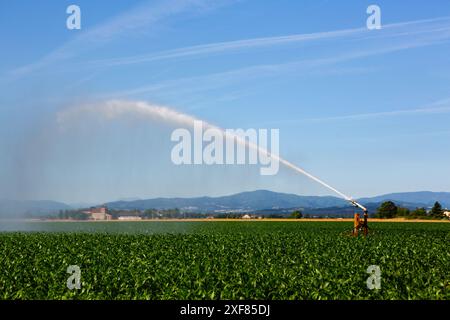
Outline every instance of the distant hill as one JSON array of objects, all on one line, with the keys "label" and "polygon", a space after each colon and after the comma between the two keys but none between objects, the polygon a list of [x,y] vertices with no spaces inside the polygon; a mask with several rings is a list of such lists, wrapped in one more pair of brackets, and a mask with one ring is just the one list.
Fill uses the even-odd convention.
[{"label": "distant hill", "polygon": [[302,196],[291,194],[280,193],[264,190],[259,190],[255,191],[239,193],[234,195],[218,197],[178,198],[161,198],[132,201],[122,201],[112,202],[105,204],[112,209],[138,209],[142,210],[151,208],[160,209],[180,208],[184,210],[201,211],[238,211],[236,210],[247,211],[265,209],[301,207],[310,208],[320,207],[341,206],[347,205],[346,201],[336,197],[328,196]]},{"label": "distant hill", "polygon": [[419,192],[394,193],[368,198],[362,198],[358,200],[363,203],[390,201],[390,200],[399,204],[407,204],[404,206],[420,206],[429,207],[433,206],[436,201],[440,202],[442,206],[450,208],[450,192],[435,192],[423,191]]},{"label": "distant hill", "polygon": [[60,202],[44,200],[32,201],[34,200],[0,200],[0,218],[21,218],[32,215],[35,216],[45,216],[55,214],[61,210],[71,209],[72,208],[68,205]]},{"label": "distant hill", "polygon": [[[227,196],[215,197],[173,198],[161,198],[138,200],[133,199],[110,202],[106,204],[110,209],[132,210],[159,209],[169,209],[178,208],[187,212],[207,212],[212,213],[235,212],[261,212],[261,214],[270,214],[276,212],[288,212],[299,208],[305,213],[313,215],[351,215],[354,210],[345,200],[331,196],[303,196],[292,194],[280,193],[264,190],[245,192]],[[431,207],[437,200],[445,207],[450,208],[450,192],[409,192],[407,193],[394,193],[368,198],[362,198],[357,200],[368,207],[370,212],[374,212],[381,202],[391,200],[398,205],[413,209],[417,207]],[[80,208],[81,204],[75,206],[53,201],[24,201],[0,200],[0,218],[7,218],[14,217],[19,218],[32,215],[39,216],[54,215],[60,210]]]},{"label": "distant hill", "polygon": [[[326,214],[327,212],[336,211],[347,213],[354,209],[350,207],[347,201],[333,196],[302,196],[293,194],[279,193],[266,190],[256,190],[258,191],[245,192],[227,196],[215,197],[175,198],[160,198],[131,201],[118,201],[107,203],[107,206],[112,209],[137,209],[142,210],[154,208],[155,209],[165,209],[178,208],[187,211],[214,212],[239,211],[257,211],[266,210],[266,212],[272,212],[276,209],[298,208],[305,209],[312,214],[317,213]],[[357,200],[374,211],[383,201],[391,200],[402,206],[413,209],[417,207],[429,207],[433,205],[435,201],[439,201],[444,207],[450,207],[450,193],[420,192],[412,192],[408,193],[395,193],[369,198],[362,198]]]}]

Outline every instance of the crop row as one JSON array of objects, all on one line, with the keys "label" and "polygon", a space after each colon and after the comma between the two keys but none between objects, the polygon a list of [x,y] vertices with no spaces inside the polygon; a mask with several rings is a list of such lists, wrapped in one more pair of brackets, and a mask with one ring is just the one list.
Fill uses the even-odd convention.
[{"label": "crop row", "polygon": [[[116,233],[0,233],[0,298],[5,299],[450,299],[450,227],[439,224],[415,226],[403,224],[376,224],[369,238],[352,238],[344,233],[348,226],[341,223],[288,223],[209,222],[196,224],[186,232],[148,234]],[[371,265],[379,266],[381,273],[381,289],[372,291],[367,286],[367,268]],[[68,276],[67,267],[71,265],[78,265],[81,271],[81,289],[70,290],[66,285]]]}]

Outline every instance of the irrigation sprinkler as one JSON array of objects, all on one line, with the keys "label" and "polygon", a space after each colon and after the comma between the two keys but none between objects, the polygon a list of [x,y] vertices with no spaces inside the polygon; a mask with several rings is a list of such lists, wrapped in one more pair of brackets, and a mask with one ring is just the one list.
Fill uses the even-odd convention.
[{"label": "irrigation sprinkler", "polygon": [[361,233],[365,236],[369,235],[368,234],[368,212],[367,208],[366,208],[354,200],[350,200],[353,206],[357,207],[363,210],[363,218],[362,220],[359,213],[355,213],[354,216],[354,225],[352,235],[357,236],[361,234]]}]

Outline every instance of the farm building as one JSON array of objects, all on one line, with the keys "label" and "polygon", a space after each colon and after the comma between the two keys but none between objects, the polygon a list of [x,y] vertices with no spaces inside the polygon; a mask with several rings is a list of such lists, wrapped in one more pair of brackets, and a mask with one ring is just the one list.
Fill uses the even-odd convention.
[{"label": "farm building", "polygon": [[83,211],[88,214],[89,214],[91,220],[111,220],[112,218],[113,217],[109,214],[106,206],[102,206],[100,207],[93,207],[88,210],[89,211]]}]

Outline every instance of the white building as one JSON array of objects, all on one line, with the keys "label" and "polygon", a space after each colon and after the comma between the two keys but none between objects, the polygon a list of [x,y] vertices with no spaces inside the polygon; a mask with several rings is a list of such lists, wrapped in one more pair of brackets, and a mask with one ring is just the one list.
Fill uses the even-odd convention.
[{"label": "white building", "polygon": [[142,220],[142,218],[138,216],[121,216],[117,218],[119,219],[117,220],[128,221],[133,221]]}]

